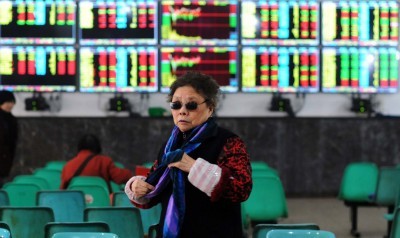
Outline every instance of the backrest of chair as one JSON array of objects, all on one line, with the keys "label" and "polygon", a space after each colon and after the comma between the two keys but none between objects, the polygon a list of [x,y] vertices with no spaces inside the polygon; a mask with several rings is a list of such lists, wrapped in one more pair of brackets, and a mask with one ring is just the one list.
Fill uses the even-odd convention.
[{"label": "backrest of chair", "polygon": [[77,176],[73,178],[72,178],[69,184],[69,186],[74,185],[97,185],[102,186],[107,190],[108,190],[108,186],[106,181],[101,177],[97,176]]},{"label": "backrest of chair", "polygon": [[53,235],[52,238],[118,238],[118,236],[117,235],[113,233],[97,232],[58,232]]},{"label": "backrest of chair", "polygon": [[266,238],[335,238],[335,234],[329,231],[319,230],[312,230],[292,229],[280,229],[276,230],[272,230],[267,233]]},{"label": "backrest of chair", "polygon": [[396,238],[400,237],[400,207],[396,207],[394,210],[394,217],[392,222],[390,234],[390,238]]},{"label": "backrest of chair", "polygon": [[[92,207],[90,208],[86,208],[84,212],[84,217],[85,221],[102,221],[107,223],[110,228],[110,232],[117,234],[119,237],[140,238],[144,237],[142,222],[139,209],[132,207],[102,207]],[[114,218],[118,217],[118,219]]]},{"label": "backrest of chair", "polygon": [[9,200],[9,205],[12,206],[27,206],[27,207],[36,205],[36,194],[40,189],[40,187],[34,184],[20,183],[9,182],[9,183],[4,184],[3,189],[7,192]]},{"label": "backrest of chair", "polygon": [[51,222],[46,224],[44,230],[45,234],[44,238],[50,238],[55,234],[61,232],[110,232],[110,229],[107,223],[99,221],[95,221],[97,222]]},{"label": "backrest of chair", "polygon": [[265,238],[268,232],[272,230],[283,229],[294,229],[313,230],[320,230],[319,226],[317,224],[313,223],[297,223],[293,224],[257,224],[253,229],[253,238]]},{"label": "backrest of chair", "polygon": [[[159,204],[149,209],[140,209],[140,213],[142,221],[143,229],[145,235],[149,234],[148,233],[149,228],[151,225],[158,224],[161,214],[161,205]],[[120,191],[122,192],[117,192],[113,194],[113,196],[112,205],[116,207],[134,207],[133,205],[125,193],[126,192]]]},{"label": "backrest of chair", "polygon": [[61,183],[61,171],[59,170],[54,169],[40,168],[41,169],[36,169],[33,174],[33,175],[44,178],[49,184],[51,190],[59,190]]},{"label": "backrest of chair", "polygon": [[397,194],[399,189],[400,173],[400,168],[394,167],[382,167],[381,169],[380,167],[378,181],[375,193],[375,201],[378,205],[387,206],[394,206],[396,202]]},{"label": "backrest of chair", "polygon": [[37,205],[40,206],[51,207],[53,210],[55,218],[55,222],[83,222],[83,214],[85,207],[85,200],[83,191],[73,190],[54,190],[50,191],[37,191]]},{"label": "backrest of chair", "polygon": [[2,228],[0,228],[0,238],[10,238],[11,236],[10,231],[6,229]]},{"label": "backrest of chair", "polygon": [[16,238],[31,237],[44,237],[44,228],[47,223],[54,221],[54,215],[52,209],[47,207],[0,207],[0,220],[4,222],[9,225],[12,237]]},{"label": "backrest of chair", "polygon": [[253,176],[253,188],[248,200],[244,202],[245,209],[251,221],[263,222],[267,222],[276,221],[278,218],[287,217],[287,206],[286,199],[284,191],[283,186],[279,178],[275,176]]},{"label": "backrest of chair", "polygon": [[55,161],[48,161],[44,167],[44,168],[49,169],[57,170],[62,171],[63,168],[67,162],[68,161],[59,161],[53,160]]},{"label": "backrest of chair", "polygon": [[72,184],[68,186],[68,190],[76,190],[81,191],[84,193],[85,197],[85,201],[86,207],[104,207],[111,206],[110,196],[108,192],[103,186],[97,185],[85,185],[83,184],[81,185]]},{"label": "backrest of chair", "polygon": [[46,190],[50,189],[50,186],[46,179],[44,179],[44,178],[32,175],[19,175],[15,177],[14,176],[13,182],[16,183],[31,183],[36,185],[40,187],[41,190]]},{"label": "backrest of chair", "polygon": [[0,206],[8,206],[10,204],[9,197],[7,193],[8,192],[2,189],[0,191]]},{"label": "backrest of chair", "polygon": [[374,193],[377,185],[379,170],[376,164],[369,162],[354,162],[347,165],[344,171],[341,182],[339,194],[339,198],[346,201],[365,202],[370,200],[369,196]]}]

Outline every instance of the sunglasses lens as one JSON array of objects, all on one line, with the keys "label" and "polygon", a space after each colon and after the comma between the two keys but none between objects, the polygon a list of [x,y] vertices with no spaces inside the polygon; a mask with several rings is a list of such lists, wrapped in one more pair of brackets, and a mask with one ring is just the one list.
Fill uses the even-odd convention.
[{"label": "sunglasses lens", "polygon": [[185,105],[185,106],[187,110],[196,110],[198,105],[196,102],[190,102]]},{"label": "sunglasses lens", "polygon": [[183,105],[179,102],[171,102],[170,104],[170,108],[174,110],[179,110],[182,106]]}]

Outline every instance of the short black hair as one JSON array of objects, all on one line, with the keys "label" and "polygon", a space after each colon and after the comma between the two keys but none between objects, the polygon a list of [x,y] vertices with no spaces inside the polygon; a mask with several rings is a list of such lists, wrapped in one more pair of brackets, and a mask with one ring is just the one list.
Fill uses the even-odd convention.
[{"label": "short black hair", "polygon": [[198,93],[204,97],[208,106],[215,110],[217,106],[218,100],[218,96],[220,92],[218,83],[210,76],[199,72],[193,71],[188,71],[173,82],[170,88],[170,91],[168,95],[168,102],[171,102],[174,94],[177,89],[181,87],[187,86],[191,86]]},{"label": "short black hair", "polygon": [[89,150],[92,152],[97,154],[101,152],[102,150],[101,146],[100,141],[97,136],[96,136],[92,134],[87,134],[83,136],[82,136],[80,140],[79,141],[77,149],[78,149],[78,152],[82,150]]},{"label": "short black hair", "polygon": [[0,105],[1,105],[7,102],[11,102],[15,103],[16,101],[14,94],[12,92],[5,90],[0,90]]}]

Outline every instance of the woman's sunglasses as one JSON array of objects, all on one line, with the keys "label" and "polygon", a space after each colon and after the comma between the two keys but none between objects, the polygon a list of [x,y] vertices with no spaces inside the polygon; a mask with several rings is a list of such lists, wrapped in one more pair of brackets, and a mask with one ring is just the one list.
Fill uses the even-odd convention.
[{"label": "woman's sunglasses", "polygon": [[[185,108],[189,111],[193,111],[197,109],[199,105],[204,103],[208,101],[206,100],[201,103],[191,102],[187,102],[189,103],[184,104]],[[174,101],[176,102],[170,102],[170,108],[173,110],[178,110],[182,108],[183,104],[179,101]]]}]

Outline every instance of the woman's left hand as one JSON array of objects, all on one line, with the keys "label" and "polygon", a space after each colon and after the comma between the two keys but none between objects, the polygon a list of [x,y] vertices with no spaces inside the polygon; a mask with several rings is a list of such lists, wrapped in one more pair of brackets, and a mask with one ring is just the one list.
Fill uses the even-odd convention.
[{"label": "woman's left hand", "polygon": [[195,162],[195,160],[191,157],[185,153],[184,153],[181,160],[176,162],[174,162],[168,165],[169,168],[174,167],[179,169],[185,172],[189,173],[191,168]]}]

